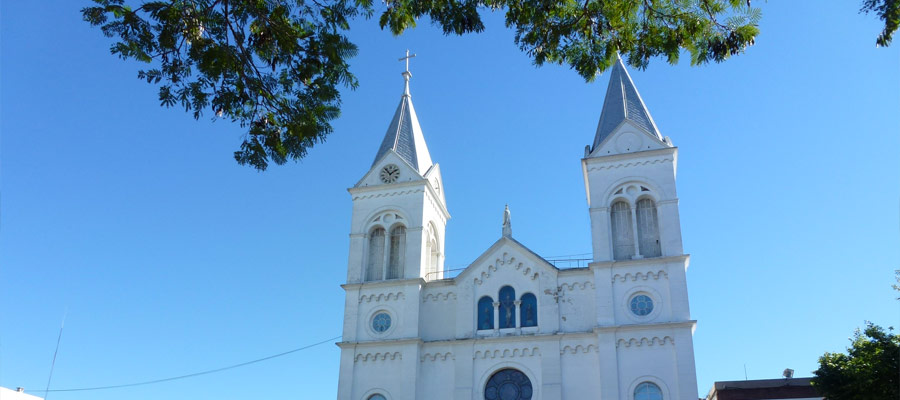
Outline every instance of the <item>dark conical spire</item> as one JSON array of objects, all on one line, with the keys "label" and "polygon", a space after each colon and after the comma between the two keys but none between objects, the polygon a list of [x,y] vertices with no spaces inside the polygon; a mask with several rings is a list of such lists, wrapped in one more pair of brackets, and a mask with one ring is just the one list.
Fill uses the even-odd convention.
[{"label": "dark conical spire", "polygon": [[397,154],[415,168],[419,173],[424,174],[433,164],[411,100],[409,89],[409,81],[412,75],[408,70],[402,73],[405,80],[405,89],[397,109],[374,160],[373,165],[390,150],[394,150]]},{"label": "dark conical spire", "polygon": [[602,141],[607,137],[626,120],[642,129],[659,140],[662,138],[648,110],[638,92],[620,57],[619,57],[611,70],[610,79],[597,130],[591,150],[595,151]]}]

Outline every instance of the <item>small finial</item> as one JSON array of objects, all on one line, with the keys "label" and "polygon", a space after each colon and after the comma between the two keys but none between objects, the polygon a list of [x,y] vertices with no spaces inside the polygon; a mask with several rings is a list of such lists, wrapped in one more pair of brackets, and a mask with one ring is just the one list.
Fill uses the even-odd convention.
[{"label": "small finial", "polygon": [[508,204],[505,207],[503,218],[502,236],[507,237],[512,237],[511,223],[511,219]]},{"label": "small finial", "polygon": [[398,59],[398,61],[405,61],[406,65],[406,69],[402,74],[405,80],[404,96],[410,96],[409,87],[409,81],[411,77],[411,74],[409,70],[409,59],[417,56],[414,54],[410,55],[408,48],[406,51],[406,56]]}]

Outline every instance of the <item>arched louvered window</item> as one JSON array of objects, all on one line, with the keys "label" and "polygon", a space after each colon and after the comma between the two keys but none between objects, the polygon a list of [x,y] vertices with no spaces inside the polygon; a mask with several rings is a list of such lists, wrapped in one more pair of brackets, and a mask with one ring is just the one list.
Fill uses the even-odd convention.
[{"label": "arched louvered window", "polygon": [[402,278],[406,237],[406,228],[402,226],[397,226],[391,230],[390,241],[390,247],[389,260],[386,279],[395,279]]},{"label": "arched louvered window", "polygon": [[627,202],[619,200],[612,205],[611,212],[611,227],[613,243],[613,254],[615,260],[623,260],[630,259],[635,253],[633,228],[631,210]]},{"label": "arched louvered window", "polygon": [[663,400],[662,390],[655,384],[651,382],[642,382],[635,388],[634,395],[634,400]]},{"label": "arched louvered window", "polygon": [[381,280],[383,276],[384,262],[385,238],[385,230],[379,227],[373,230],[372,231],[369,236],[367,265],[366,272],[366,280],[369,281]]},{"label": "arched louvered window", "polygon": [[483,296],[478,302],[478,317],[477,322],[478,330],[489,330],[494,329],[494,312],[493,299],[489,296]]},{"label": "arched louvered window", "polygon": [[636,214],[639,244],[639,248],[640,252],[643,257],[657,257],[661,256],[661,249],[659,239],[659,233],[657,211],[654,201],[648,198],[643,198],[637,202]]},{"label": "arched louvered window", "polygon": [[499,329],[508,328],[516,328],[516,321],[515,290],[510,286],[503,286],[499,292]]},{"label": "arched louvered window", "polygon": [[521,327],[530,327],[537,326],[537,304],[535,294],[527,293],[521,297],[520,312]]}]

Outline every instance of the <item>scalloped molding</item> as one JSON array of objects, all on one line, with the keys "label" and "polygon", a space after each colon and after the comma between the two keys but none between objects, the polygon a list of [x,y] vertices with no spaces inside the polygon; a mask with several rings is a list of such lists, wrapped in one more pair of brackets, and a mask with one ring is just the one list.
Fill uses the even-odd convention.
[{"label": "scalloped molding", "polygon": [[484,359],[524,357],[539,356],[541,352],[537,346],[532,348],[512,349],[476,351],[474,354],[473,359],[477,359],[479,358]]},{"label": "scalloped molding", "polygon": [[412,189],[414,190],[398,191],[366,195],[356,196],[351,199],[354,201],[356,200],[367,199],[386,197],[390,197],[400,195],[410,194],[424,192],[424,189]]},{"label": "scalloped molding", "polygon": [[383,293],[367,295],[362,295],[359,299],[359,303],[376,301],[375,302],[398,300],[405,300],[405,294],[401,292],[394,293]]},{"label": "scalloped molding", "polygon": [[445,293],[437,293],[433,294],[431,293],[427,294],[423,297],[422,302],[432,301],[436,302],[440,301],[457,300],[457,295],[452,292],[447,292]]},{"label": "scalloped molding", "polygon": [[594,284],[590,281],[585,281],[583,282],[562,283],[559,287],[559,290],[571,291],[576,289],[580,290],[591,289],[595,288]]},{"label": "scalloped molding", "polygon": [[362,362],[373,361],[396,360],[402,360],[402,354],[399,352],[377,352],[374,353],[357,354],[354,360],[355,362],[364,361]]},{"label": "scalloped molding", "polygon": [[623,274],[617,274],[612,277],[612,282],[621,281],[619,282],[624,282],[629,279],[633,281],[640,279],[645,281],[651,278],[655,280],[662,278],[668,278],[668,273],[664,270],[659,270],[657,273],[652,271],[640,272],[634,274],[630,272]]},{"label": "scalloped molding", "polygon": [[438,361],[455,360],[454,355],[450,352],[437,352],[435,353],[426,353],[421,357],[420,361],[422,362],[429,361],[433,362]]},{"label": "scalloped molding", "polygon": [[504,252],[502,257],[495,259],[494,263],[487,266],[484,271],[481,272],[480,276],[474,279],[475,284],[480,285],[488,278],[490,277],[492,272],[496,272],[499,268],[495,265],[501,266],[508,265],[514,265],[515,270],[520,271],[524,276],[528,277],[532,280],[538,279],[539,273],[533,271],[531,267],[525,266],[523,262],[517,262],[516,257],[510,257],[508,253]]},{"label": "scalloped molding", "polygon": [[598,348],[596,345],[590,344],[586,346],[580,344],[573,346],[568,345],[564,346],[562,350],[560,350],[560,355],[571,354],[585,353],[594,352],[598,352]]},{"label": "scalloped molding", "polygon": [[615,169],[627,167],[645,165],[649,165],[661,163],[666,162],[671,162],[674,160],[671,158],[662,158],[658,159],[637,162],[627,162],[615,164],[596,166],[588,168],[588,171],[600,171],[610,169]]},{"label": "scalloped molding", "polygon": [[617,347],[630,347],[634,346],[639,347],[646,345],[649,346],[670,344],[674,345],[674,339],[669,336],[665,336],[661,338],[656,336],[650,338],[646,337],[626,339],[619,339],[617,342]]}]

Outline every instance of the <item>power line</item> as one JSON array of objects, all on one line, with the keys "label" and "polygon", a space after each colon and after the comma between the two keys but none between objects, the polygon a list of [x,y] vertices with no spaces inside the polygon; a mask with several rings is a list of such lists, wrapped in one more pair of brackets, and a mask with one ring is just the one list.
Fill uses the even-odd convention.
[{"label": "power line", "polygon": [[29,392],[63,392],[90,391],[130,387],[160,383],[188,378],[215,373],[248,365],[284,356],[327,343],[341,338],[343,336],[338,336],[319,342],[280,353],[249,361],[219,368],[194,373],[172,377],[132,383],[114,385],[79,388],[38,390]]}]

